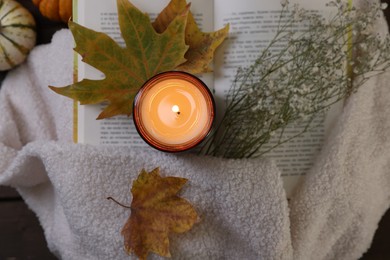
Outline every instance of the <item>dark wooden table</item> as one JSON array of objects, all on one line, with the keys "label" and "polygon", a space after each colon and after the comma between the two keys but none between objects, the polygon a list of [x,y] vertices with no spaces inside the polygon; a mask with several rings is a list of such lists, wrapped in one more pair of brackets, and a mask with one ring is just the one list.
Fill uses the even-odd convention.
[{"label": "dark wooden table", "polygon": [[[57,258],[49,252],[43,233],[43,231],[34,213],[29,209],[15,190],[7,187],[0,186],[0,260],[8,260],[31,259],[48,260]],[[377,230],[370,249],[364,255],[360,260],[385,260],[390,259],[390,249],[389,245],[390,237],[390,209],[383,217]],[[36,19],[38,27],[38,44],[42,44],[50,42],[51,37],[55,31],[66,27],[65,24],[52,22],[42,17],[33,5],[30,0],[18,0],[31,11]],[[386,12],[388,21],[390,21],[390,7]],[[5,75],[5,73],[0,73],[0,81]],[[386,2],[390,4],[390,0],[383,0]]]}]

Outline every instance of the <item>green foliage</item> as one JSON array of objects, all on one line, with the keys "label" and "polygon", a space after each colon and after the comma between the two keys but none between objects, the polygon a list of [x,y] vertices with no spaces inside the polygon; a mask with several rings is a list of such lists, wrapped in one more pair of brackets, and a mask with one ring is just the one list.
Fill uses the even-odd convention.
[{"label": "green foliage", "polygon": [[[268,152],[274,148],[302,134],[313,127],[314,119],[327,111],[335,103],[348,97],[373,76],[383,72],[390,66],[390,39],[388,35],[385,39],[371,31],[383,8],[379,3],[368,4],[367,10],[357,10],[338,0],[328,3],[338,11],[331,19],[326,20],[317,14],[301,9],[295,6],[291,9],[288,2],[284,2],[280,21],[276,35],[252,66],[239,69],[229,93],[227,100],[227,108],[222,121],[203,147],[201,153],[210,155],[234,158],[246,158],[260,156]],[[303,126],[301,132],[292,137],[285,137],[285,129],[292,124]],[[291,28],[302,23],[309,26],[304,32],[293,32]],[[278,53],[272,52],[273,47],[283,42],[287,43]],[[271,139],[277,141],[273,147],[266,146]]]}]

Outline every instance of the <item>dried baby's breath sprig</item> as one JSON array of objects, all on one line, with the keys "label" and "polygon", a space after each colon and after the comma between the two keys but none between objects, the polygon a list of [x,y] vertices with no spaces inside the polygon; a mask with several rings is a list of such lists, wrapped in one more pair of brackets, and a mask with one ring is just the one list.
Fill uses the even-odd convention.
[{"label": "dried baby's breath sprig", "polygon": [[[390,36],[383,37],[372,33],[372,28],[381,14],[382,10],[385,6],[375,3],[367,3],[367,7],[363,10],[358,10],[344,2],[337,0],[327,4],[337,10],[335,15],[330,19],[326,19],[316,13],[304,10],[295,5],[291,7],[287,2],[283,0],[281,17],[276,35],[252,66],[238,69],[235,79],[228,94],[226,111],[220,124],[215,130],[203,147],[201,153],[211,155],[232,158],[246,158],[259,156],[303,133],[312,127],[314,118],[325,112],[335,103],[348,97],[373,76],[383,72],[389,67],[390,53]],[[287,126],[294,123],[304,125],[303,130],[294,137],[284,137],[284,131]],[[273,47],[283,42],[288,42],[279,52],[272,52]],[[275,134],[278,141],[274,147],[265,146]],[[291,30],[293,26],[302,25],[306,28],[302,31],[298,32]]]}]

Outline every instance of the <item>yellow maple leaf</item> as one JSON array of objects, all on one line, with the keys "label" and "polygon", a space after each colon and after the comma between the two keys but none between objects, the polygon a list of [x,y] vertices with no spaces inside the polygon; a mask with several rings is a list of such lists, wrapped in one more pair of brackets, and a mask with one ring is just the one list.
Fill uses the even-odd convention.
[{"label": "yellow maple leaf", "polygon": [[147,255],[152,252],[165,257],[170,257],[168,234],[172,232],[177,233],[182,233],[188,231],[198,221],[198,216],[193,206],[186,200],[176,195],[181,190],[187,179],[175,177],[161,177],[159,173],[159,167],[149,173],[144,170],[142,170],[138,177],[134,182],[131,190],[133,197],[131,205],[131,215],[122,230],[125,242],[125,248],[128,253],[134,253],[141,259],[146,259]]},{"label": "yellow maple leaf", "polygon": [[[209,64],[213,61],[214,53],[218,46],[224,41],[228,34],[229,30],[229,25],[227,25],[223,28],[217,31],[207,33],[203,32],[199,29],[191,12],[187,16],[187,25],[185,31],[185,43],[190,46],[185,55],[187,61],[176,68],[194,74],[207,72],[211,71]],[[187,5],[186,0],[171,0],[167,7],[161,12],[152,24],[157,33],[163,33],[173,20]]]},{"label": "yellow maple leaf", "polygon": [[98,80],[86,79],[64,87],[49,87],[55,92],[78,101],[83,105],[88,104],[98,104],[107,100],[108,104],[97,118],[102,119],[118,115],[132,115],[132,102],[139,88],[151,77],[162,72],[173,70],[186,61],[184,57],[188,47],[185,43],[185,32],[188,9],[185,5],[163,33],[157,33],[152,26],[148,15],[144,13],[127,0],[117,0],[118,16],[119,27],[126,46],[122,47],[106,34],[89,29],[71,21],[69,26],[76,43],[75,50],[83,57],[83,61],[99,70],[105,75],[104,79]]}]

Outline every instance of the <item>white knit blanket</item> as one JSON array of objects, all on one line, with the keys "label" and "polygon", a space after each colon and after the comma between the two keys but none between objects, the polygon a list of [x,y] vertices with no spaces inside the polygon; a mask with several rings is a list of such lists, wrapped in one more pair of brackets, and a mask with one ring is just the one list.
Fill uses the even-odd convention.
[{"label": "white knit blanket", "polygon": [[[72,128],[72,101],[55,94],[48,89],[47,85],[64,86],[72,82],[72,39],[69,31],[63,30],[55,35],[52,44],[35,48],[27,63],[10,72],[3,84],[0,93],[0,184],[16,187],[32,210],[36,213],[44,230],[49,249],[61,259],[129,259],[123,249],[123,240],[119,232],[131,212],[105,199],[109,196],[127,204],[131,202],[130,185],[143,167],[149,171],[160,165],[162,175],[186,177],[190,180],[180,195],[194,204],[202,220],[188,233],[171,236],[171,251],[174,259],[357,259],[368,249],[381,216],[390,205],[390,94],[389,88],[390,72],[371,80],[349,99],[343,111],[339,116],[335,127],[312,168],[288,203],[279,170],[272,161],[267,159],[231,160],[191,155],[172,155],[145,149],[74,144],[71,140]],[[386,25],[382,24],[381,31],[387,31]],[[154,255],[149,259],[160,259]]]}]

